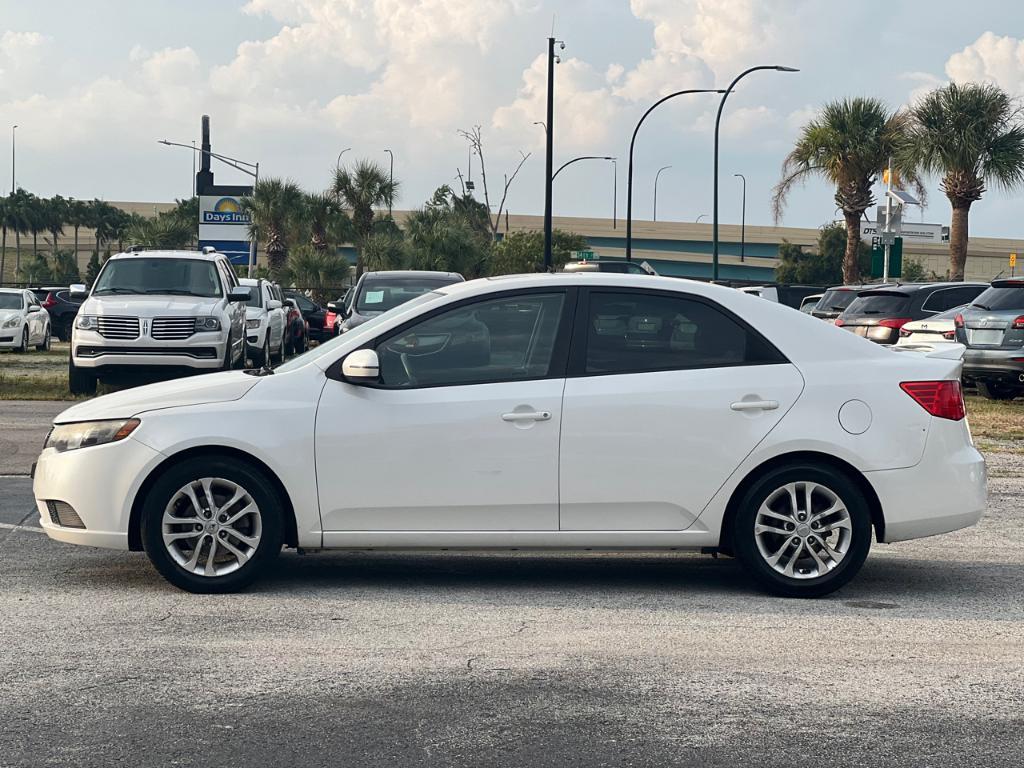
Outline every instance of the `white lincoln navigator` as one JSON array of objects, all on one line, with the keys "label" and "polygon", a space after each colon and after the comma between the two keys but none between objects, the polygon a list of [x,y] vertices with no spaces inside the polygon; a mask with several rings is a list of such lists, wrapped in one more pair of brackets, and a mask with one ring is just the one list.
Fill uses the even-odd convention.
[{"label": "white lincoln navigator", "polygon": [[[69,388],[73,394],[93,394],[98,380],[110,381],[156,369],[174,373],[228,369],[245,364],[245,310],[249,292],[240,286],[225,255],[211,251],[138,251],[113,255],[106,261],[74,322],[69,367]],[[72,294],[86,295],[85,285],[72,286]]]}]

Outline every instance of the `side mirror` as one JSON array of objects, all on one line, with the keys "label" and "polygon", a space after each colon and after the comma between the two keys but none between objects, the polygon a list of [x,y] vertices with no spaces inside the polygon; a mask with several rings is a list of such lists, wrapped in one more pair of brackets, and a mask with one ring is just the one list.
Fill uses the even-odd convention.
[{"label": "side mirror", "polygon": [[88,288],[83,284],[72,284],[69,289],[70,298],[75,299],[85,299],[88,294]]},{"label": "side mirror", "polygon": [[360,349],[350,353],[342,362],[342,374],[344,378],[352,383],[370,383],[379,381],[380,372],[378,355],[374,349]]},{"label": "side mirror", "polygon": [[228,301],[233,303],[236,302],[247,302],[251,296],[248,288],[238,286],[231,289],[228,295]]},{"label": "side mirror", "polygon": [[326,306],[327,306],[327,309],[333,312],[338,312],[337,307],[335,302],[328,302]]},{"label": "side mirror", "polygon": [[28,313],[37,313],[41,311],[41,306],[37,305],[30,305],[28,308]]},{"label": "side mirror", "polygon": [[271,311],[279,309],[282,307],[282,303],[275,299],[270,299],[267,303],[267,308]]}]

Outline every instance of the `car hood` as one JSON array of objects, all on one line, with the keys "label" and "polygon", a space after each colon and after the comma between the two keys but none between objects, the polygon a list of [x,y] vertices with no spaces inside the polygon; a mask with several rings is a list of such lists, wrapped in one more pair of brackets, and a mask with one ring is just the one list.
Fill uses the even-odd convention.
[{"label": "car hood", "polygon": [[91,314],[100,315],[126,315],[140,317],[152,317],[160,315],[180,316],[204,316],[209,314],[222,299],[214,297],[209,298],[181,296],[111,296],[90,297],[80,310],[85,315]]},{"label": "car hood", "polygon": [[54,423],[63,423],[104,419],[128,418],[150,411],[177,407],[238,400],[261,380],[241,371],[226,371],[178,379],[137,387],[106,395],[74,405],[61,413],[54,419]]}]

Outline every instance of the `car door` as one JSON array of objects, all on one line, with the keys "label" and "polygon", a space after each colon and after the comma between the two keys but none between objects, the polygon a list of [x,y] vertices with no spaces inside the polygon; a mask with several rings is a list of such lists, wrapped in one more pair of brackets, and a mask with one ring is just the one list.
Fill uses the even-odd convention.
[{"label": "car door", "polygon": [[26,291],[25,294],[27,318],[27,323],[29,330],[30,343],[41,343],[45,332],[45,316],[38,299],[32,291]]},{"label": "car door", "polygon": [[688,528],[737,466],[768,433],[795,402],[803,388],[803,377],[769,342],[733,314],[703,297],[671,292],[595,288],[581,296],[563,405],[560,471],[561,530],[682,530]]},{"label": "car door", "polygon": [[229,262],[225,259],[218,259],[217,263],[224,286],[224,292],[226,304],[226,312],[231,321],[231,336],[236,346],[241,348],[241,355],[244,360],[245,352],[246,314],[247,302],[233,302],[227,301],[227,297],[233,288],[240,285]]},{"label": "car door", "polygon": [[281,334],[281,314],[279,309],[272,309],[270,302],[275,300],[273,294],[270,284],[266,281],[260,281],[261,286],[262,302],[267,314],[268,341],[268,345],[271,350],[276,350],[280,344]]},{"label": "car door", "polygon": [[315,439],[317,482],[324,531],[449,531],[556,530],[558,526],[558,456],[562,398],[571,306],[575,294],[570,290],[543,290],[491,295],[442,308],[370,343],[380,356],[380,382],[368,387],[330,379],[324,388],[318,408]]}]

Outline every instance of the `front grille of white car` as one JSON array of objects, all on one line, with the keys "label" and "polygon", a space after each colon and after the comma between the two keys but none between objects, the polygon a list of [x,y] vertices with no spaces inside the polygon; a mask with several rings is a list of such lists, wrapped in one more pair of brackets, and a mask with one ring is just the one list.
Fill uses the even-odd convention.
[{"label": "front grille of white car", "polygon": [[131,340],[139,337],[139,319],[134,317],[118,316],[99,316],[97,320],[99,333],[102,337],[110,339]]},{"label": "front grille of white car", "polygon": [[195,328],[195,319],[191,317],[157,317],[152,320],[151,337],[155,340],[169,341],[186,339],[193,335]]}]

